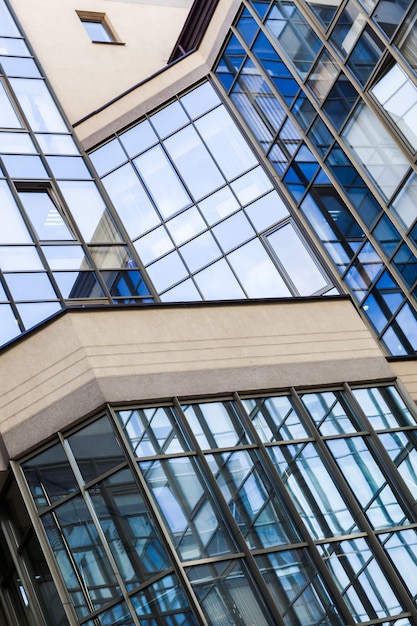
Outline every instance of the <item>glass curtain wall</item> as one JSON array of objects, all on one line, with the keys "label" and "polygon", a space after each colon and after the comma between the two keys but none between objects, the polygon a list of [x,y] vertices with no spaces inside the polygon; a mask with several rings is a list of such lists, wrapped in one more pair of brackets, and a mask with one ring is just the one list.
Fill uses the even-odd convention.
[{"label": "glass curtain wall", "polygon": [[416,136],[417,78],[411,48],[416,12],[413,3],[374,1],[360,3],[352,0],[323,5],[299,0],[248,1],[243,2],[215,69],[217,81],[292,198],[293,204],[313,229],[342,281],[353,296],[360,311],[368,319],[390,354],[398,356],[415,353],[417,348],[416,302],[417,298],[417,234],[415,150],[417,145]]},{"label": "glass curtain wall", "polygon": [[88,302],[105,303],[143,303],[153,299],[142,276],[136,251],[129,242],[125,230],[103,195],[86,158],[80,150],[52,95],[43,75],[4,1],[0,0],[0,313],[0,346],[69,305]]},{"label": "glass curtain wall", "polygon": [[[257,396],[237,395],[196,402],[178,401],[161,405],[111,407],[76,430],[58,434],[50,444],[14,466],[16,477],[34,518],[38,518],[39,539],[48,558],[54,557],[54,577],[71,608],[74,623],[86,625],[184,625],[299,626],[373,624],[410,626],[417,621],[417,546],[415,500],[417,493],[417,425],[414,412],[392,385],[356,388],[344,387]],[[47,625],[63,624],[58,616],[47,615]]]},{"label": "glass curtain wall", "polygon": [[206,82],[119,134],[90,153],[90,157],[162,301],[270,297],[285,297],[319,295],[335,291],[323,265],[300,230],[298,220],[292,215],[239,129],[209,82]]}]

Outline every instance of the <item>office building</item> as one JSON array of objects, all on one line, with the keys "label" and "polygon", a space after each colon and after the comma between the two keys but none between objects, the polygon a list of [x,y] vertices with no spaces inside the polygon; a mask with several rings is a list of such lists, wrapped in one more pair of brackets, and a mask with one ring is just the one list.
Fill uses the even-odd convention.
[{"label": "office building", "polygon": [[417,358],[417,167],[417,3],[404,0],[177,0],[0,0],[0,521],[0,626],[414,626],[417,622]]}]

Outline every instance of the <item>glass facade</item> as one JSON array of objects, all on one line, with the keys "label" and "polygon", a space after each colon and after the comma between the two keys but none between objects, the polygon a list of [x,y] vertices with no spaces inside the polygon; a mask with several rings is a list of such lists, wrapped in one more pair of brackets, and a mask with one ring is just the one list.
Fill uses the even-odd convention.
[{"label": "glass facade", "polygon": [[353,0],[332,6],[294,0],[244,1],[214,71],[220,85],[292,199],[293,209],[300,212],[316,235],[341,280],[390,353],[397,356],[415,353],[417,333],[416,310],[417,287],[416,250],[416,214],[414,202],[415,172],[417,80],[411,47],[415,10],[412,3],[365,2],[363,6]]},{"label": "glass facade", "polygon": [[117,212],[128,232],[154,286],[162,301],[305,296],[329,293],[333,287],[324,267],[301,232],[297,221],[274,188],[272,179],[267,174],[210,83],[205,82],[90,153],[90,157]]},{"label": "glass facade", "polygon": [[125,231],[95,178],[87,158],[83,154],[53,97],[40,69],[3,0],[0,4],[0,221],[0,344],[5,344],[70,304],[97,303],[141,303],[153,301],[152,293],[143,278],[138,256]]},{"label": "glass facade", "polygon": [[[417,429],[414,408],[407,406],[394,385],[353,388],[346,386],[258,396],[241,394],[198,402],[178,400],[160,405],[112,406],[72,431],[59,433],[49,445],[16,464],[16,476],[46,554],[55,558],[54,577],[68,615],[49,615],[41,605],[47,625],[64,624],[71,614],[76,624],[158,624],[259,625],[414,624],[416,619],[417,571],[415,502],[417,478]],[[28,598],[34,585],[55,597],[57,593],[45,573],[19,582]],[[25,519],[16,510],[8,511],[8,523],[17,538],[26,534]],[[10,600],[17,587],[3,585],[3,594]],[[13,550],[18,564],[22,559],[18,541]]]},{"label": "glass facade", "polygon": [[[0,1],[0,347],[67,307],[262,298],[297,298],[348,293],[389,356],[417,355],[417,167],[416,3],[380,0],[344,0],[333,5],[312,0],[243,0],[211,73],[84,154],[6,1]],[[378,382],[299,387],[253,392],[247,379],[235,393],[205,397],[169,398],[163,402],[130,402],[82,412],[67,426],[14,460],[0,496],[0,626],[412,626],[417,623],[417,411],[393,376]]]}]

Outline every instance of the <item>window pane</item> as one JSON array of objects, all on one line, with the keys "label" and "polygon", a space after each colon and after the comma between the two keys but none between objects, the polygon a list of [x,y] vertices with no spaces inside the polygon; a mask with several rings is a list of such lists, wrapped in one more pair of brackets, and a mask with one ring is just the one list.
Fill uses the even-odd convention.
[{"label": "window pane", "polygon": [[212,157],[195,130],[191,125],[186,128],[178,132],[165,141],[164,144],[170,156],[181,175],[194,198],[198,200],[217,188],[223,185],[225,181]]},{"label": "window pane", "polygon": [[291,516],[274,484],[270,481],[262,469],[259,457],[255,451],[237,451],[229,453],[217,454],[207,457],[212,471],[240,531],[251,549],[257,549],[293,543],[299,539],[297,530]]},{"label": "window pane", "polygon": [[365,539],[360,538],[353,540],[340,542],[318,546],[326,564],[356,621],[363,622],[379,617],[399,614],[404,610],[379,565],[373,556]]},{"label": "window pane", "polygon": [[5,244],[14,243],[30,243],[32,240],[13,197],[7,184],[5,181],[0,181],[0,220],[2,225],[1,229],[0,238],[1,243]]},{"label": "window pane", "polygon": [[267,236],[267,240],[285,269],[300,295],[311,295],[325,288],[329,283],[319,269],[297,232],[291,224],[288,224]]},{"label": "window pane", "polygon": [[127,164],[108,175],[103,177],[102,181],[129,235],[134,239],[159,223],[160,219],[155,209],[146,192],[130,164]]},{"label": "window pane", "polygon": [[284,620],[284,623],[290,625],[294,624],[306,626],[312,626],[316,624],[326,624],[334,626],[342,626],[344,620],[339,616],[332,600],[322,580],[310,558],[306,550],[287,550],[256,557],[256,561]]},{"label": "window pane", "polygon": [[105,416],[91,424],[78,431],[73,435],[68,438],[69,443],[80,470],[85,481],[87,482],[123,462],[124,456],[122,451],[107,417]]},{"label": "window pane", "polygon": [[62,445],[59,443],[23,463],[22,467],[31,492],[38,509],[43,508],[74,492],[78,489],[76,480]]},{"label": "window pane", "polygon": [[[62,181],[59,185],[81,233],[86,241],[101,242],[117,242],[121,240],[120,235],[115,226],[106,207],[102,198],[93,182],[81,181],[80,182]],[[85,206],[89,206],[89,212],[85,211]]]},{"label": "window pane", "polygon": [[263,604],[261,599],[252,587],[251,579],[240,560],[234,560],[195,566],[187,570],[187,574],[209,624],[216,624],[227,625],[222,617],[239,615],[239,626],[269,626],[272,622],[268,617],[268,609]]},{"label": "window pane", "polygon": [[170,563],[164,546],[158,534],[153,520],[148,511],[147,503],[141,494],[130,470],[125,469],[97,484],[89,490],[98,518],[124,582],[129,590],[165,570],[170,568]]},{"label": "window pane", "polygon": [[224,107],[220,107],[200,118],[196,123],[196,127],[201,134],[210,151],[227,180],[233,178],[254,166],[258,163],[253,153],[249,148],[247,143]]},{"label": "window pane", "polygon": [[197,463],[194,459],[182,457],[169,460],[157,461],[151,463],[143,461],[140,465],[149,488],[157,504],[167,526],[168,531],[181,559],[186,560],[202,558],[235,552],[235,547],[225,530],[222,518],[215,507],[205,481],[201,475]]},{"label": "window pane", "polygon": [[45,84],[42,80],[18,78],[13,78],[11,83],[22,108],[33,131],[38,132],[66,132],[67,128]]},{"label": "window pane", "polygon": [[244,287],[249,297],[283,297],[291,295],[281,276],[259,240],[254,240],[228,255],[228,259]]},{"label": "window pane", "polygon": [[21,128],[22,126],[12,105],[7,94],[2,82],[0,80],[0,126],[3,128]]},{"label": "window pane", "polygon": [[408,161],[389,134],[384,128],[370,108],[365,105],[360,105],[355,111],[342,135],[350,149],[364,169],[368,172],[375,183],[378,190],[382,192],[385,199],[389,199],[393,194],[402,180],[409,167]]},{"label": "window pane", "polygon": [[343,535],[358,532],[357,526],[353,517],[340,493],[336,482],[323,462],[315,445],[310,443],[295,445],[268,447],[269,453],[284,484],[291,496],[300,515],[314,539]]},{"label": "window pane", "polygon": [[[167,218],[191,203],[190,199],[161,146],[156,146],[133,161],[157,205],[162,217]],[[165,182],[161,186],[161,180]]]},{"label": "window pane", "polygon": [[392,69],[388,71],[372,90],[373,94],[404,136],[411,144],[415,151],[417,148],[417,88],[407,76],[402,68],[397,63]]},{"label": "window pane", "polygon": [[74,237],[64,219],[47,191],[39,191],[34,192],[20,192],[19,196],[40,240],[72,240]]},{"label": "window pane", "polygon": [[171,453],[181,452],[191,449],[182,432],[177,420],[174,409],[170,408],[146,408],[142,409],[122,410],[117,412],[123,426],[124,431],[134,453],[136,457],[150,456]]}]

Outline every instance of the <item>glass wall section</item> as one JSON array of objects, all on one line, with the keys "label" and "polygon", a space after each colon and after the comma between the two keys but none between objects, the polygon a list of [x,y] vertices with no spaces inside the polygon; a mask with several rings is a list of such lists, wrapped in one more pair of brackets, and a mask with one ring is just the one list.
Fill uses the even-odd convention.
[{"label": "glass wall section", "polygon": [[[276,172],[278,181],[292,198],[290,211],[300,212],[316,234],[346,287],[353,295],[359,309],[375,330],[389,353],[398,356],[416,353],[417,317],[416,226],[415,197],[414,126],[417,80],[405,63],[393,61],[393,47],[386,39],[399,27],[398,46],[403,45],[412,30],[413,12],[401,30],[400,23],[406,7],[404,3],[386,3],[366,2],[364,8],[354,0],[344,1],[322,9],[318,3],[298,0],[244,0],[215,67],[216,78],[249,132]],[[278,241],[280,236],[267,236],[269,242]]]},{"label": "glass wall section", "polygon": [[41,548],[20,493],[15,482],[11,482],[2,494],[0,521],[0,554],[2,566],[2,572],[0,584],[0,623],[5,625],[34,626],[40,624],[51,626],[69,626],[69,622],[65,614],[61,599],[58,594]]},{"label": "glass wall section", "polygon": [[105,200],[57,105],[39,68],[6,6],[2,0],[0,4],[0,218],[1,222],[0,243],[0,346],[72,303],[141,303],[151,300],[150,292],[143,279],[135,250],[128,242],[125,232]]},{"label": "glass wall section", "polygon": [[[160,296],[163,301],[262,297],[284,297],[319,294],[329,291],[332,286],[323,268],[300,233],[287,208],[233,120],[209,83],[204,83],[92,152],[90,157]],[[303,257],[299,264],[287,260],[287,252],[293,244]],[[292,146],[291,130],[288,124],[281,142]],[[268,94],[260,105],[268,107]],[[252,73],[250,79],[256,81],[256,75]],[[276,71],[278,81],[280,70],[277,66]]]},{"label": "glass wall section", "polygon": [[[402,397],[394,385],[352,388],[345,386],[257,396],[238,395],[201,401],[173,401],[158,405],[112,407],[71,432],[58,434],[55,440],[16,466],[16,476],[34,516],[39,519],[39,539],[48,558],[54,554],[56,583],[69,600],[79,625],[203,624],[214,626],[233,623],[242,626],[278,624],[282,626],[412,624],[417,620],[415,575],[417,571],[416,540],[417,428],[415,405]],[[65,624],[51,616],[47,624]]]}]

